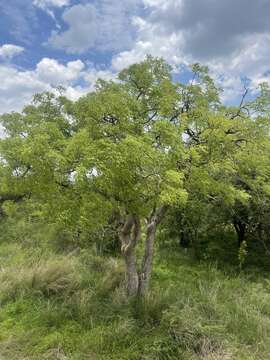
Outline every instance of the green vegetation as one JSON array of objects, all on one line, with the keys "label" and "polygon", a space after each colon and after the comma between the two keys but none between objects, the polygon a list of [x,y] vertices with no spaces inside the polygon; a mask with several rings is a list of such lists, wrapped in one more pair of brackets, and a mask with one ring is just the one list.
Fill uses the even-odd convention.
[{"label": "green vegetation", "polygon": [[236,266],[230,273],[211,264],[195,262],[190,255],[180,251],[169,252],[165,249],[160,249],[154,265],[154,275],[151,289],[143,300],[129,300],[126,295],[124,277],[124,264],[120,258],[98,255],[91,249],[62,254],[49,249],[47,245],[38,249],[17,244],[3,243],[0,249],[1,256],[0,325],[0,354],[3,359],[118,359],[244,359],[268,359],[270,344],[270,285],[266,275],[256,275],[252,272],[239,273]]},{"label": "green vegetation", "polygon": [[0,119],[5,135],[0,141],[0,356],[4,359],[94,359],[109,360],[244,359],[270,359],[270,285],[269,281],[270,225],[270,88],[262,83],[256,99],[245,91],[238,107],[224,106],[220,99],[222,90],[215,85],[206,67],[196,64],[191,67],[193,80],[186,84],[173,81],[172,68],[162,60],[148,56],[145,60],[122,71],[115,81],[98,81],[94,91],[74,102],[63,97],[61,88],[52,93],[37,94],[32,102],[20,113],[4,114]]}]

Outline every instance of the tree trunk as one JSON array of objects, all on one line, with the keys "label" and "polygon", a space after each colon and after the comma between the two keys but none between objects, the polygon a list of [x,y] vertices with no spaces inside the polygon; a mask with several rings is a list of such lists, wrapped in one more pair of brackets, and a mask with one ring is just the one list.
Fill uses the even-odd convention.
[{"label": "tree trunk", "polygon": [[154,221],[149,224],[147,224],[146,234],[145,247],[145,251],[141,267],[141,271],[139,275],[139,282],[138,295],[143,297],[146,293],[148,289],[152,271],[152,263],[154,252],[154,245],[156,233],[156,229],[157,225]]},{"label": "tree trunk", "polygon": [[125,262],[126,266],[127,278],[127,291],[129,296],[135,296],[137,295],[139,282],[138,274],[136,266],[136,258],[134,251],[135,252],[133,249],[132,253],[124,255]]},{"label": "tree trunk", "polygon": [[143,297],[146,293],[149,287],[150,280],[152,271],[152,266],[154,251],[154,246],[156,235],[157,226],[162,220],[167,210],[167,206],[162,206],[158,211],[153,211],[149,218],[147,222],[146,231],[145,250],[144,255],[141,266],[141,270],[139,275],[139,279],[138,296]]},{"label": "tree trunk", "polygon": [[245,239],[246,229],[246,224],[240,221],[234,221],[234,227],[236,231],[237,235],[238,246],[240,249],[241,245]]},{"label": "tree trunk", "polygon": [[137,295],[139,282],[138,274],[136,264],[136,259],[135,248],[137,243],[140,238],[141,234],[140,221],[134,216],[128,216],[121,229],[119,233],[119,237],[121,242],[121,251],[125,261],[126,266],[127,282],[127,291],[129,296],[133,296]]},{"label": "tree trunk", "polygon": [[144,256],[141,265],[141,269],[139,273],[137,269],[136,252],[136,246],[141,237],[141,226],[139,218],[133,215],[129,215],[122,224],[119,232],[119,236],[121,243],[121,251],[125,261],[127,280],[127,291],[129,296],[144,296],[148,289],[152,271],[152,263],[154,252],[154,245],[157,227],[163,218],[168,207],[163,206],[158,210],[153,210],[147,222],[146,229],[146,235]]}]

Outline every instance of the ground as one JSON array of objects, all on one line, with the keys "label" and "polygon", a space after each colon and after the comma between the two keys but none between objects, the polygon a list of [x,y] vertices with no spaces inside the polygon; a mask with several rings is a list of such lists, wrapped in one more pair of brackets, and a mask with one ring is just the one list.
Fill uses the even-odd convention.
[{"label": "ground", "polygon": [[14,242],[3,242],[0,246],[0,304],[0,359],[15,360],[32,359],[87,360],[173,360],[179,359],[226,360],[268,360],[270,352],[270,282],[265,274],[253,270],[239,272],[237,268],[229,272],[223,268],[208,262],[195,262],[189,254],[179,249],[174,251],[162,250],[157,252],[154,267],[151,290],[143,301],[128,300],[125,294],[124,283],[124,267],[120,258],[111,256],[101,256],[91,249],[78,250],[66,253],[56,252],[45,246],[24,245]]}]

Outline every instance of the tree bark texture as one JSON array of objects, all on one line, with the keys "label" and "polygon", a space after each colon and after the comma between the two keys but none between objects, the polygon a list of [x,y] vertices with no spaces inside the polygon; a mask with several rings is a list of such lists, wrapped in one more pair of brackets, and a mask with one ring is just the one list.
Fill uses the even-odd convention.
[{"label": "tree bark texture", "polygon": [[119,235],[121,242],[121,250],[125,261],[127,280],[127,291],[129,296],[137,296],[141,297],[145,295],[149,287],[151,277],[154,252],[154,247],[157,228],[164,216],[167,208],[164,206],[159,209],[153,211],[147,220],[146,227],[146,234],[144,254],[141,264],[141,268],[138,270],[136,255],[136,246],[141,237],[141,228],[140,219],[133,215],[127,216],[120,230]]}]

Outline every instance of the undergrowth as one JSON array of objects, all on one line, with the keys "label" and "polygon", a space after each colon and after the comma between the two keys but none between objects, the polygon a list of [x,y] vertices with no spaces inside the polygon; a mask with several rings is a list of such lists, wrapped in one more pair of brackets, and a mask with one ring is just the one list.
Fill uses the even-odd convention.
[{"label": "undergrowth", "polygon": [[201,360],[268,360],[270,351],[270,283],[265,277],[257,275],[255,278],[244,272],[229,275],[213,265],[196,263],[186,254],[180,251],[170,254],[164,250],[159,252],[155,262],[151,290],[144,300],[128,300],[125,293],[124,268],[121,259],[113,257],[100,257],[93,251],[85,250],[62,254],[36,247],[30,248],[14,243],[0,245],[0,306],[0,358],[6,360],[40,359],[79,360],[175,360],[180,359]]}]

